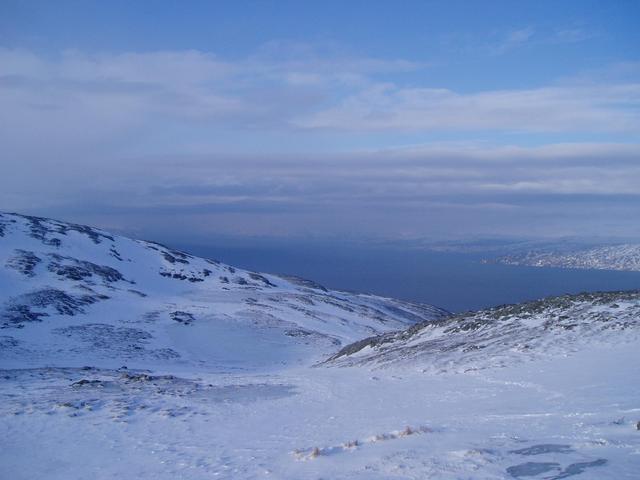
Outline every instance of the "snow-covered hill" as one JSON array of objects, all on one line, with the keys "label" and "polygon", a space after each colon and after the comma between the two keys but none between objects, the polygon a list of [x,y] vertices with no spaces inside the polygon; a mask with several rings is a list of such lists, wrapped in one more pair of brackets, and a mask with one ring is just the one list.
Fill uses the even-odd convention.
[{"label": "snow-covered hill", "polygon": [[129,478],[152,479],[298,480],[531,479],[633,479],[640,469],[640,385],[638,381],[640,292],[600,293],[558,297],[450,317],[437,308],[366,295],[329,291],[311,282],[255,273],[177,252],[157,244],[124,238],[97,229],[39,218],[0,213],[0,439],[0,477],[14,480],[49,479],[67,480]]},{"label": "snow-covered hill", "polygon": [[503,264],[542,267],[550,267],[584,269],[600,269],[609,270],[640,271],[640,244],[621,244],[619,245],[604,246],[582,249],[577,249],[572,251],[538,250],[512,254],[500,257],[492,261]]},{"label": "snow-covered hill", "polygon": [[343,349],[327,361],[327,365],[370,365],[413,364],[435,372],[454,371],[462,372],[513,365],[525,360],[565,355],[569,353],[593,348],[599,345],[617,345],[637,342],[640,338],[640,291],[590,293],[553,297],[521,304],[504,306],[463,314],[415,325],[401,332],[394,332],[359,341]]},{"label": "snow-covered hill", "polygon": [[331,291],[310,281],[245,271],[216,261],[199,258],[150,242],[130,239],[90,227],[30,216],[2,213],[0,220],[0,360],[6,365],[37,367],[47,365],[80,366],[86,364],[106,366],[137,365],[194,365],[230,368],[245,368],[294,362],[309,362],[350,342],[378,333],[398,329],[417,322],[446,316],[447,312],[432,306],[403,302],[371,295]]}]

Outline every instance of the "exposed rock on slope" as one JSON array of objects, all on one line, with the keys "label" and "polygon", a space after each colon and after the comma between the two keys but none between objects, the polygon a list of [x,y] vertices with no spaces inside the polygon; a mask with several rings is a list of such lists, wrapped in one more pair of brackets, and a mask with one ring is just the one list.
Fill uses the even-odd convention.
[{"label": "exposed rock on slope", "polygon": [[420,321],[442,318],[448,313],[433,306],[398,301],[378,296],[331,291],[313,282],[242,270],[216,261],[200,258],[151,242],[130,239],[90,227],[37,217],[3,213],[0,217],[0,335],[3,347],[0,351],[0,359],[21,366],[92,364],[148,363],[169,362],[242,368],[249,366],[307,361],[360,338],[405,327]]},{"label": "exposed rock on slope", "polygon": [[364,365],[380,366],[413,363],[424,369],[439,371],[465,371],[509,365],[530,358],[551,355],[561,355],[596,344],[613,344],[636,341],[640,336],[640,291],[625,292],[609,292],[559,296],[521,304],[508,305],[417,324],[403,331],[389,333],[356,342],[344,348],[324,363],[343,366]]}]

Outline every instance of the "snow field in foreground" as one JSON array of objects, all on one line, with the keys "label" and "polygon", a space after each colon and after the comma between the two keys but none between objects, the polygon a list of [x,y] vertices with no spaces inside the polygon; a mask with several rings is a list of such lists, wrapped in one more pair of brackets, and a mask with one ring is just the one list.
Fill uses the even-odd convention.
[{"label": "snow field in foreground", "polygon": [[[16,479],[144,478],[315,479],[400,479],[441,478],[445,479],[564,478],[576,475],[581,479],[636,478],[640,464],[640,432],[634,429],[640,417],[640,386],[637,381],[638,350],[631,345],[620,348],[601,348],[564,358],[546,359],[502,369],[481,371],[471,374],[426,375],[409,368],[374,371],[363,369],[289,369],[273,375],[167,375],[95,370],[3,371],[0,434],[6,440],[0,453],[1,477]],[[415,433],[402,434],[408,425]]]}]

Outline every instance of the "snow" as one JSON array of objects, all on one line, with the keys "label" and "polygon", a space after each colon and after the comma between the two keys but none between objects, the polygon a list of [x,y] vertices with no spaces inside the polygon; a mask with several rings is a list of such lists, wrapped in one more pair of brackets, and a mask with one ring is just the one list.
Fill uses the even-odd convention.
[{"label": "snow", "polygon": [[550,356],[560,357],[568,353],[603,345],[637,344],[640,339],[640,291],[590,293],[553,297],[516,305],[507,305],[418,324],[404,331],[386,334],[349,345],[330,358],[325,364],[332,366],[372,365],[378,367],[399,364],[420,363],[425,371],[444,372],[454,371],[463,372],[504,366]]},{"label": "snow", "polygon": [[[273,287],[249,272],[187,256],[188,264],[166,261],[167,249],[118,237],[95,244],[86,234],[68,230],[59,249],[30,236],[28,218],[1,214],[0,222],[11,220],[0,237],[0,267],[20,249],[34,252],[41,260],[30,277],[12,267],[0,268],[1,318],[0,343],[0,478],[97,479],[115,478],[168,479],[505,479],[520,478],[633,479],[640,470],[640,399],[638,331],[640,296],[637,292],[568,297],[486,311],[448,320],[435,308],[371,296],[328,291],[299,282],[261,274]],[[28,305],[37,313],[46,310],[50,316],[14,323],[7,317],[18,296],[52,285],[69,294],[110,295],[71,315],[57,313],[54,306]],[[48,254],[61,250],[69,258],[117,268],[127,281],[104,282],[95,274],[75,281],[47,270]],[[418,316],[424,322],[401,334],[388,334],[388,344],[370,343],[335,362],[318,364],[349,342],[414,324]],[[200,279],[205,268],[213,273],[197,282],[159,275],[160,270]],[[114,244],[123,261],[108,254]],[[63,223],[46,221],[50,232]],[[463,350],[471,344],[487,345],[482,349]],[[247,284],[231,282],[232,278],[244,278]]]},{"label": "snow", "polygon": [[[4,478],[222,478],[343,479],[442,478],[512,478],[507,469],[528,464],[554,464],[550,470],[538,478],[552,478],[572,464],[607,461],[585,470],[580,479],[636,478],[640,460],[640,436],[634,425],[640,415],[640,386],[637,381],[638,349],[632,345],[621,348],[601,348],[564,358],[541,360],[513,367],[468,374],[425,374],[407,368],[372,372],[364,368],[338,369],[287,368],[273,374],[192,374],[202,389],[147,388],[125,393],[69,386],[76,377],[107,378],[118,373],[69,372],[56,378],[10,380],[3,385],[0,431],[8,441],[0,454]],[[78,405],[78,399],[95,400],[91,408],[59,406],[65,404]],[[408,425],[414,433],[402,435]],[[513,453],[533,448],[532,453]]]},{"label": "snow", "polygon": [[310,282],[245,271],[217,262],[190,256],[153,243],[130,239],[87,227],[46,219],[9,214],[0,214],[3,235],[0,239],[0,325],[15,348],[0,350],[0,360],[6,365],[32,367],[45,365],[82,366],[90,355],[95,365],[118,367],[125,361],[129,366],[196,365],[216,363],[217,368],[252,368],[290,362],[296,364],[322,359],[336,348],[367,336],[402,328],[417,322],[447,316],[447,312],[432,306],[398,301],[377,296],[327,290]]},{"label": "snow", "polygon": [[579,249],[570,252],[560,251],[542,251],[536,250],[504,256],[493,260],[508,265],[524,265],[538,267],[551,267],[585,269],[597,269],[631,271],[640,271],[640,245],[634,244],[621,244]]}]

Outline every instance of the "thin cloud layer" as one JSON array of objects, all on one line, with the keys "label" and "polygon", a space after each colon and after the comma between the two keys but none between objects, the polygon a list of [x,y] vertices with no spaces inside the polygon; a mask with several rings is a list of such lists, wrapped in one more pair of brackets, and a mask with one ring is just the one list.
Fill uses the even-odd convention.
[{"label": "thin cloud layer", "polygon": [[[521,233],[530,227],[530,233],[544,234],[562,219],[570,218],[557,233],[574,234],[585,228],[576,226],[593,218],[594,212],[604,214],[610,223],[611,233],[639,233],[629,227],[629,215],[640,215],[640,196],[637,187],[640,181],[640,146],[615,144],[559,144],[535,148],[446,146],[328,155],[234,155],[139,157],[110,167],[100,166],[100,180],[69,190],[63,182],[40,184],[28,201],[44,204],[54,197],[59,203],[48,202],[53,211],[72,211],[76,215],[101,215],[125,223],[115,225],[125,229],[181,217],[191,235],[201,234],[215,225],[215,234],[241,233],[283,235],[319,233],[338,235],[344,227],[371,236],[421,236],[483,232]],[[94,167],[88,166],[82,172],[89,178],[99,175]],[[583,233],[597,234],[592,227]]]},{"label": "thin cloud layer", "polygon": [[439,131],[584,132],[617,132],[638,134],[640,130],[640,83],[602,84],[565,84],[531,89],[482,91],[463,93],[444,88],[406,86],[380,81],[380,75],[418,70],[429,67],[404,60],[387,60],[338,56],[324,57],[301,48],[278,58],[271,51],[273,47],[247,58],[234,61],[221,59],[210,53],[186,51],[92,55],[70,51],[52,59],[24,50],[0,50],[0,97],[3,123],[7,125],[9,139],[33,128],[42,135],[77,138],[76,130],[81,124],[91,137],[117,135],[128,129],[148,130],[165,127],[161,122],[186,122],[201,126],[232,126],[245,129],[331,129],[343,131],[396,130],[411,132]]},{"label": "thin cloud layer", "polygon": [[400,88],[391,84],[376,85],[343,99],[338,105],[299,120],[298,125],[307,128],[327,128],[351,130],[458,131],[475,131],[490,130],[512,132],[609,132],[640,133],[640,114],[637,107],[640,103],[640,83],[618,85],[574,86],[568,85],[525,90],[491,91],[463,94],[444,89],[422,88]]},{"label": "thin cloud layer", "polygon": [[[606,76],[568,80],[534,88],[469,91],[435,87],[422,80],[430,65],[406,60],[356,56],[334,48],[272,43],[243,58],[230,59],[197,50],[107,54],[66,51],[52,57],[21,49],[0,49],[0,140],[4,148],[0,200],[9,209],[94,218],[123,229],[148,224],[150,228],[178,215],[193,232],[215,232],[293,235],[309,233],[416,236],[438,233],[500,232],[575,233],[598,230],[591,220],[595,212],[607,220],[610,230],[620,233],[640,233],[627,219],[640,212],[640,146],[640,85],[631,73],[622,82]],[[530,41],[535,32],[523,29],[510,36],[512,46]],[[557,134],[569,134],[595,140],[558,143]],[[430,142],[420,143],[421,135],[435,135]],[[401,146],[418,139],[416,146]]]}]

